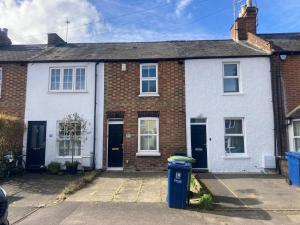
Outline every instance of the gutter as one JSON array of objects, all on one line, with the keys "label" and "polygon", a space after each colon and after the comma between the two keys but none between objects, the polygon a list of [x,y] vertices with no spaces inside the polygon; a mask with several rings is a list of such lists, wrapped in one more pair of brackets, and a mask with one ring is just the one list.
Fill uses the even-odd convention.
[{"label": "gutter", "polygon": [[99,61],[95,63],[95,90],[94,95],[95,93],[94,98],[94,130],[93,137],[94,135],[93,144],[93,154],[92,169],[95,170],[96,168],[95,158],[96,146],[96,127],[97,111],[97,83],[98,79],[97,66],[98,66],[100,62]]}]

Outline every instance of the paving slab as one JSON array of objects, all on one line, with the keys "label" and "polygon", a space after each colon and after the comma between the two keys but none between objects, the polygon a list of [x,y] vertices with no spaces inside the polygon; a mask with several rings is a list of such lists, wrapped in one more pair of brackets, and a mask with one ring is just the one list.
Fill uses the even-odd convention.
[{"label": "paving slab", "polygon": [[91,201],[96,202],[128,202],[132,203],[137,202],[149,202],[153,203],[158,202],[158,203],[165,202],[165,198],[167,189],[167,178],[165,173],[148,173],[136,172],[132,173],[126,172],[110,172],[108,171],[103,173],[98,177],[89,185],[83,189],[70,196],[67,201],[83,202],[87,202]]},{"label": "paving slab", "polygon": [[34,173],[27,173],[22,176],[17,176],[10,179],[6,181],[2,181],[0,184],[6,191],[8,196],[9,206],[8,215],[10,223],[18,220],[24,216],[35,210],[41,206],[54,202],[59,194],[61,193],[65,186],[74,180],[78,178],[78,176],[72,176],[64,175],[60,176],[44,174]]},{"label": "paving slab", "polygon": [[205,174],[198,174],[199,177],[212,192],[216,198],[218,206],[228,208],[243,208],[273,210],[299,210],[300,214],[300,188],[288,185],[284,177],[274,174],[212,174],[209,173]]}]

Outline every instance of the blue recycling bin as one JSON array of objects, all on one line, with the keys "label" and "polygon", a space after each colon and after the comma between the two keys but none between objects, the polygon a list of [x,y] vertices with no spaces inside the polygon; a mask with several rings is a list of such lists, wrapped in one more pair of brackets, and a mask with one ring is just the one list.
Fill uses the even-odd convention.
[{"label": "blue recycling bin", "polygon": [[167,201],[168,207],[173,208],[186,208],[189,202],[189,183],[190,175],[192,167],[190,163],[182,161],[172,161],[168,163],[168,188]]},{"label": "blue recycling bin", "polygon": [[288,158],[288,166],[289,180],[292,185],[299,186],[300,188],[300,152],[287,152],[286,154]]}]

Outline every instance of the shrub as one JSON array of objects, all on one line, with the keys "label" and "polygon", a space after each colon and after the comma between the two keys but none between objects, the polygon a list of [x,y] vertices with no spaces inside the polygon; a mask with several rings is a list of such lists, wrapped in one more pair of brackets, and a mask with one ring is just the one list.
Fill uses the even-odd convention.
[{"label": "shrub", "polygon": [[7,154],[11,154],[14,156],[21,154],[23,142],[24,124],[23,120],[17,117],[10,116],[6,114],[0,113],[0,160],[4,158],[2,157]]},{"label": "shrub", "polygon": [[58,171],[59,173],[61,167],[61,163],[57,162],[51,162],[48,166],[48,173],[50,174],[54,174],[52,175],[58,174]]},{"label": "shrub", "polygon": [[213,199],[211,195],[209,194],[203,194],[200,198],[199,204],[200,208],[208,210],[212,210],[213,208]]}]

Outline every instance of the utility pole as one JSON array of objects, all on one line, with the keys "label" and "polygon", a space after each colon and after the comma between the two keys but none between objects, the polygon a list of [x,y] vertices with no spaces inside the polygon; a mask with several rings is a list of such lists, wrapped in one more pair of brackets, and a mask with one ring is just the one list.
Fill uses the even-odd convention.
[{"label": "utility pole", "polygon": [[66,22],[66,42],[68,42],[68,27],[70,23],[70,22],[67,17],[65,24]]}]

